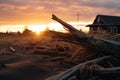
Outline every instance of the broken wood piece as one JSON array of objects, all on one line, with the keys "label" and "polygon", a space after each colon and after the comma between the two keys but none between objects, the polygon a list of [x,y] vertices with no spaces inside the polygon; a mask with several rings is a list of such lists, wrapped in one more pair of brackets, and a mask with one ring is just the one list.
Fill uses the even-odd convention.
[{"label": "broken wood piece", "polygon": [[75,75],[73,74],[77,74],[75,73],[78,72],[79,68],[84,65],[96,62],[109,58],[111,57],[109,56],[105,56],[103,57],[102,57],[88,61],[87,62],[81,63],[75,66],[60,74],[59,74],[47,79],[48,80],[66,80],[71,77]]},{"label": "broken wood piece", "polygon": [[11,46],[9,47],[12,52],[13,52],[17,51]]},{"label": "broken wood piece", "polygon": [[57,17],[53,14],[52,15],[52,19],[57,21],[63,25],[63,26],[67,26],[68,30],[72,31],[70,32],[79,31],[70,25],[66,23]]}]

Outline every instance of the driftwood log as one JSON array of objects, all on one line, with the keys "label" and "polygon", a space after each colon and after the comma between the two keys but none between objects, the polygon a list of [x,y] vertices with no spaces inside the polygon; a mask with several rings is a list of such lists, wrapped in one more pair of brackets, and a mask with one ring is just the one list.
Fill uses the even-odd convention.
[{"label": "driftwood log", "polygon": [[[120,42],[118,42],[114,41],[101,38],[91,36],[91,35],[86,34],[83,32],[76,29],[72,26],[60,19],[54,15],[52,15],[52,19],[55,20],[64,26],[66,30],[67,29],[71,34],[72,35],[66,35],[66,34],[63,36],[58,36],[64,41],[71,42],[77,44],[79,44],[92,49],[98,51],[99,51],[106,54],[111,56],[120,57]],[[80,67],[83,66],[88,65],[86,64],[96,63],[98,62],[109,58],[109,56],[104,56],[106,57],[103,57],[92,60],[82,63],[81,63],[62,73],[49,78],[46,80],[75,80],[73,79],[81,80],[85,80],[81,77],[83,77],[82,73],[81,75],[81,71]],[[106,80],[112,79],[119,80],[120,78],[120,67],[116,67],[118,68],[109,68],[97,69],[93,69],[92,71],[92,76],[98,76],[99,78],[99,80],[104,80],[108,79]],[[86,72],[90,72],[92,70],[88,70],[86,67],[84,70],[85,73],[87,69],[88,71]],[[86,80],[90,79],[88,78],[89,79],[84,79]],[[91,74],[91,73],[89,74],[90,76]]]},{"label": "driftwood log", "polygon": [[[54,76],[47,79],[45,80],[75,80],[73,79],[77,80],[75,79],[80,80],[90,80],[90,78],[96,76],[100,78],[98,79],[105,80],[103,79],[108,80],[119,80],[120,78],[119,74],[120,76],[120,67],[112,68],[94,68],[94,66],[91,70],[91,68],[86,68],[85,66],[85,69],[83,69],[79,68],[86,65],[90,66],[88,64],[99,62],[99,61],[104,60],[109,58],[109,56],[104,56],[106,57],[103,57],[96,59],[85,62],[77,65],[60,74]],[[81,73],[81,72],[82,69],[82,72],[85,72],[83,73]]]},{"label": "driftwood log", "polygon": [[62,37],[62,40],[74,43],[79,44],[92,49],[98,51],[99,51],[106,54],[118,57],[120,57],[120,42],[109,40],[101,38],[91,36],[91,35],[86,34],[83,32],[76,29],[71,25],[65,22],[54,15],[52,15],[52,19],[58,22],[64,26],[74,37],[74,40],[70,40],[69,38],[63,39]]},{"label": "driftwood log", "polygon": [[[69,69],[66,71],[60,74],[59,74],[47,79],[48,80],[70,80],[68,79],[74,76],[76,76],[77,73],[78,75],[80,67],[85,65],[98,62],[105,59],[110,58],[109,56],[104,56],[106,57],[103,57],[95,59],[82,63],[75,66],[70,69]],[[98,70],[96,74],[100,74]]]}]

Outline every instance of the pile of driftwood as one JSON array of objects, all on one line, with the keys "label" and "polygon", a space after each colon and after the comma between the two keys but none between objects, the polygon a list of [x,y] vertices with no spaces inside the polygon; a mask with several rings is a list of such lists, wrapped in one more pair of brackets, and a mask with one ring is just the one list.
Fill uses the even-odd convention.
[{"label": "pile of driftwood", "polygon": [[[76,29],[72,26],[68,24],[54,15],[52,15],[52,19],[55,20],[64,26],[66,30],[67,29],[71,34],[71,35],[60,36],[58,37],[62,39],[61,40],[77,44],[81,45],[94,50],[97,51],[104,53],[107,56],[105,56],[95,59],[82,63],[81,63],[62,73],[49,78],[46,80],[120,80],[120,67],[117,67],[111,66],[109,63],[108,67],[103,67],[107,64],[107,60],[110,58],[114,58],[119,60],[120,54],[120,42],[113,41],[101,38],[96,37],[83,33],[83,32]],[[99,65],[100,64],[102,65]]]}]

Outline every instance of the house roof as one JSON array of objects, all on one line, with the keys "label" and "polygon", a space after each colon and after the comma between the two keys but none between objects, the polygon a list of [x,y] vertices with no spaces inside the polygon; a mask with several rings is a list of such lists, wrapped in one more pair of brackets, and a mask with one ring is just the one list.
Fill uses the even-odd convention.
[{"label": "house roof", "polygon": [[100,18],[104,23],[105,24],[120,24],[120,16],[116,16],[104,15],[97,15],[96,19],[97,18]]},{"label": "house roof", "polygon": [[[90,26],[88,27],[97,26],[111,26],[109,25],[113,26],[116,25],[120,25],[120,16],[116,16],[104,15],[97,15],[93,23],[93,24],[86,25],[88,26],[86,27]],[[97,21],[99,18],[100,22]]]},{"label": "house roof", "polygon": [[103,26],[120,26],[120,24],[88,24],[90,25],[86,25],[86,27],[90,27]]}]

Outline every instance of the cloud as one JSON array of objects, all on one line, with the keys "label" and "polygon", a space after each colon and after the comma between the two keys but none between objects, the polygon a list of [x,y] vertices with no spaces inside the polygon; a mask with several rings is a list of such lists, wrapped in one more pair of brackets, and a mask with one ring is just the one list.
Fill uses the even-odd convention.
[{"label": "cloud", "polygon": [[93,0],[95,1],[87,0],[0,0],[0,21],[7,22],[5,21],[13,23],[15,22],[18,23],[38,23],[51,22],[51,16],[49,16],[53,13],[59,16],[65,20],[68,21],[76,21],[77,14],[79,11],[80,16],[80,20],[83,21],[92,21],[95,17],[97,14],[101,14],[116,15],[120,16],[120,1],[118,0]]}]

